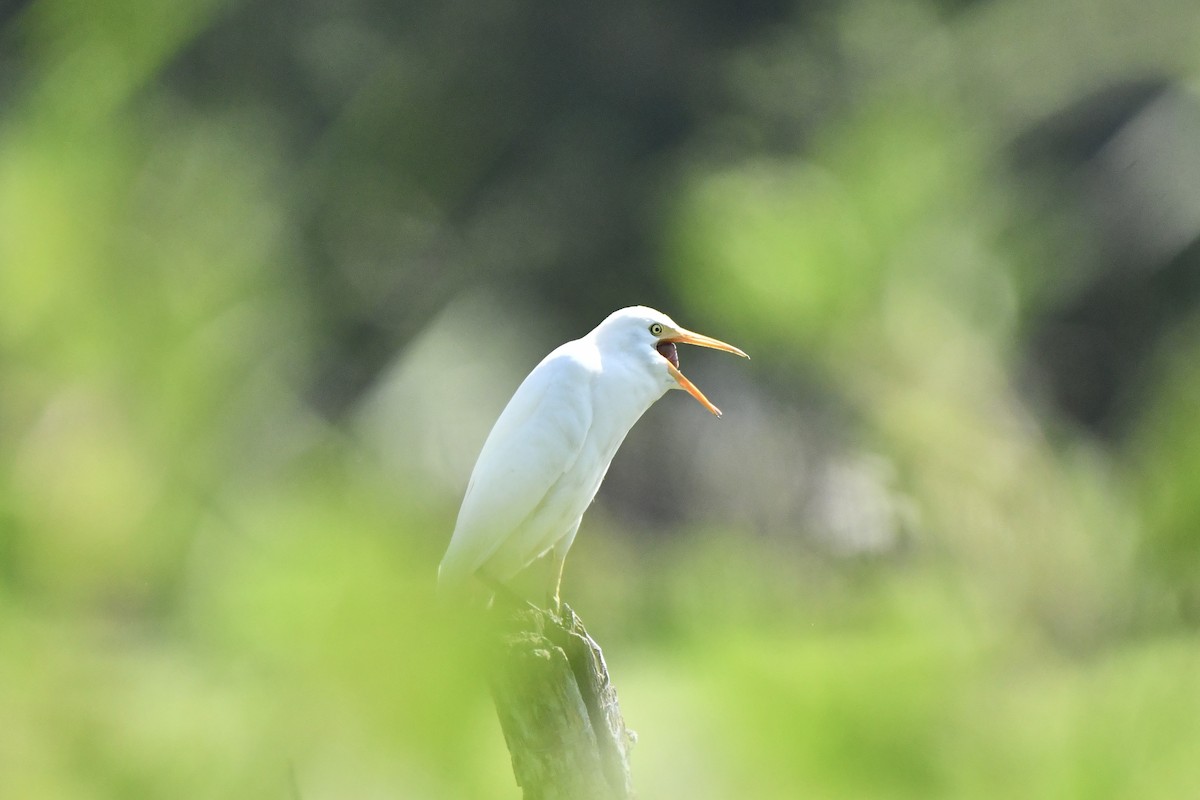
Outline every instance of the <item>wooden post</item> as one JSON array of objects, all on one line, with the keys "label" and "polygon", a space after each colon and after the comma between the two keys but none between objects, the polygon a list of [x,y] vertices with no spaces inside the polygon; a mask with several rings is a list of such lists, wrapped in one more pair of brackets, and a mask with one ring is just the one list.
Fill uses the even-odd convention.
[{"label": "wooden post", "polygon": [[636,737],[625,726],[600,647],[589,635],[577,615],[564,604],[562,617],[529,606],[505,618],[490,683],[494,701],[510,754],[517,783],[522,787],[525,800],[630,800],[634,797],[627,754]]}]

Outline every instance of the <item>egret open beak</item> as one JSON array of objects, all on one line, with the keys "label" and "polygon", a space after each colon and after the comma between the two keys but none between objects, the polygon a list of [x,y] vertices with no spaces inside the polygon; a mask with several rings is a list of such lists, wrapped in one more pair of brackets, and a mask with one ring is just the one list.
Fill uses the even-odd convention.
[{"label": "egret open beak", "polygon": [[[750,358],[747,354],[738,348],[716,339],[686,330],[681,330],[672,335],[664,337],[659,342],[672,344],[681,343],[690,344],[732,353],[745,358]],[[664,355],[668,360],[668,371],[678,384],[706,408],[717,417],[721,417],[721,411],[706,398],[703,393],[682,374],[676,365],[675,360]]]}]

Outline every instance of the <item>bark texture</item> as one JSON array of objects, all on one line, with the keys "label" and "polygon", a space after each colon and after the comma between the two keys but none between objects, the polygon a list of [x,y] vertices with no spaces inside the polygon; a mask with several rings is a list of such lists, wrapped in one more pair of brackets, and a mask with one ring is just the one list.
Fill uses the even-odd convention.
[{"label": "bark texture", "polygon": [[530,607],[505,618],[490,686],[518,782],[526,800],[628,800],[634,797],[630,774],[628,754],[635,737],[624,725],[615,690],[611,683],[601,649],[589,635],[577,615],[564,604],[561,616]]}]

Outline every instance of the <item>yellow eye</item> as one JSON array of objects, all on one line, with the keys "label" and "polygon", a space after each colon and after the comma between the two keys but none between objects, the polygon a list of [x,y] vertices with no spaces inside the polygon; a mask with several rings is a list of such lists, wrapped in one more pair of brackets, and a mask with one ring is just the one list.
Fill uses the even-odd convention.
[{"label": "yellow eye", "polygon": [[658,323],[654,323],[649,326],[649,331],[652,335],[657,336],[661,335],[664,329],[662,325]]}]

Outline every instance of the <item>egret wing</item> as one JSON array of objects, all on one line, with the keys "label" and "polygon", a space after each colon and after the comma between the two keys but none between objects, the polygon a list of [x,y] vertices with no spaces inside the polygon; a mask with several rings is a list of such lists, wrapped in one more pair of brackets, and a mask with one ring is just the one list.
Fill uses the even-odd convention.
[{"label": "egret wing", "polygon": [[[439,570],[439,580],[444,586],[462,583],[491,560],[524,566],[540,554],[526,551],[530,540],[542,541],[547,533],[521,530],[545,503],[562,476],[571,468],[584,446],[592,420],[592,372],[584,362],[572,355],[570,343],[551,353],[526,377],[494,425],[476,462],[449,547]],[[491,576],[502,581],[512,576],[508,574]],[[523,552],[506,552],[516,547]]]}]

